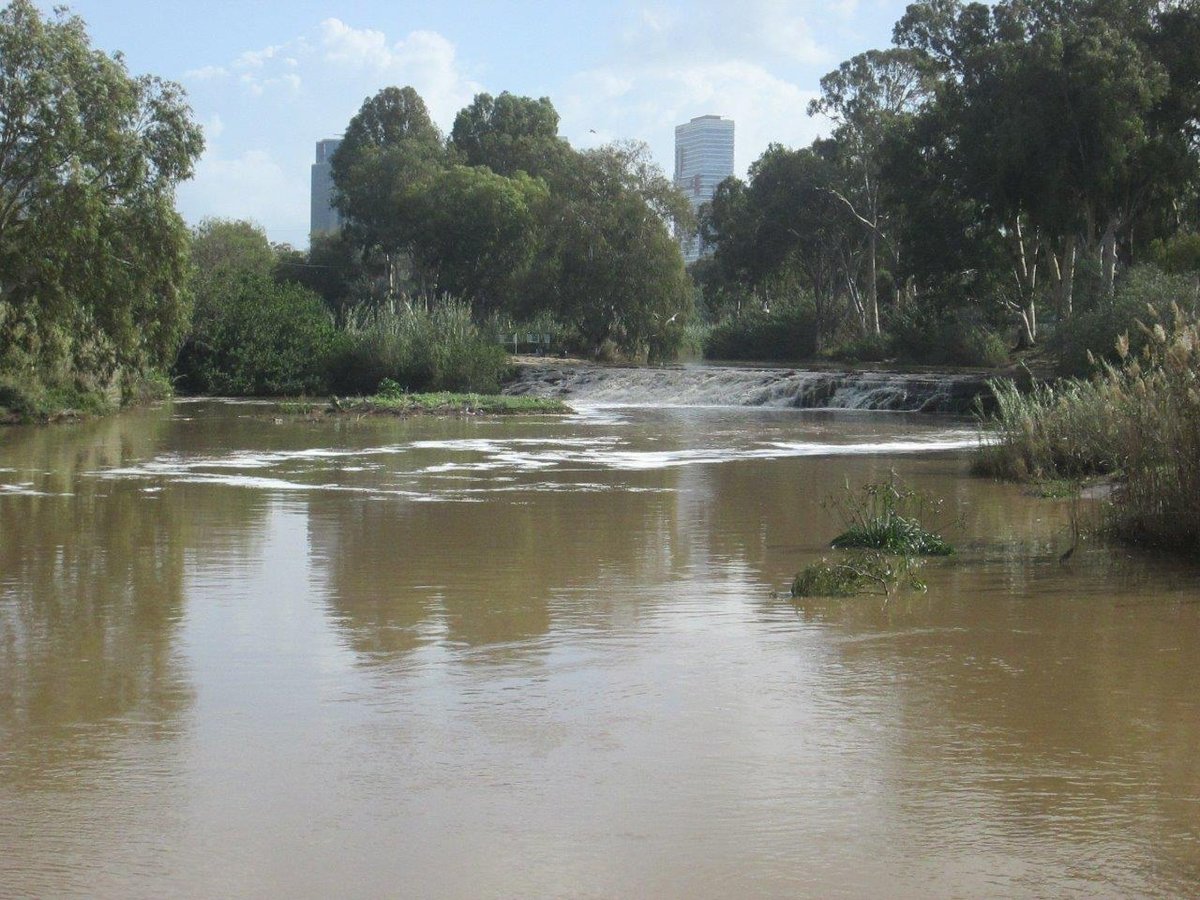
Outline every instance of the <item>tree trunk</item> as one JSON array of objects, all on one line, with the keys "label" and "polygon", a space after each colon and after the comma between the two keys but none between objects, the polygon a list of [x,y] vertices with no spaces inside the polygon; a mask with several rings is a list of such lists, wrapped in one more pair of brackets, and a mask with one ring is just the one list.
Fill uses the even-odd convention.
[{"label": "tree trunk", "polygon": [[1114,291],[1117,249],[1116,242],[1116,232],[1118,223],[1115,218],[1109,220],[1101,240],[1101,254],[1103,285],[1106,292],[1111,295]]},{"label": "tree trunk", "polygon": [[881,332],[880,323],[877,282],[877,232],[873,227],[869,232],[868,279],[868,311],[870,328],[872,333],[878,336]]},{"label": "tree trunk", "polygon": [[1019,347],[1033,346],[1037,339],[1036,292],[1038,269],[1037,257],[1039,250],[1039,241],[1036,230],[1028,245],[1019,215],[1014,221],[1012,232],[1015,244],[1014,253],[1016,259],[1015,274],[1020,294],[1019,315],[1023,331],[1019,336]]},{"label": "tree trunk", "polygon": [[1073,314],[1073,282],[1076,262],[1077,248],[1077,238],[1075,234],[1071,234],[1066,238],[1060,270],[1059,293],[1059,302],[1060,316],[1063,321],[1070,319]]}]

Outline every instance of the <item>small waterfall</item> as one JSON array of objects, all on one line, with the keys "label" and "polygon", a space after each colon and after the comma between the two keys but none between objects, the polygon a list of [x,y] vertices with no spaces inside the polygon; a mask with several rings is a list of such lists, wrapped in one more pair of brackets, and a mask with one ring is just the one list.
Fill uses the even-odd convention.
[{"label": "small waterfall", "polygon": [[879,410],[963,413],[972,411],[977,397],[990,397],[986,376],[971,374],[912,374],[888,372],[837,372],[699,365],[663,368],[602,366],[577,364],[528,366],[504,389],[506,394],[552,397],[591,406],[747,406],[789,408]]}]

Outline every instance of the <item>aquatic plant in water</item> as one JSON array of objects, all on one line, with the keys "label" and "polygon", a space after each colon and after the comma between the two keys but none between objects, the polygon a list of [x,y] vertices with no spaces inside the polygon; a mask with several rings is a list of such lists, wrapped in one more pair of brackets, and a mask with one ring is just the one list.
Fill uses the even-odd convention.
[{"label": "aquatic plant in water", "polygon": [[953,553],[953,548],[939,535],[925,528],[919,521],[937,505],[921,492],[907,488],[893,471],[887,481],[869,483],[856,492],[846,485],[843,495],[827,498],[825,505],[840,514],[846,529],[832,540],[834,549],[875,549],[891,554],[921,556],[946,556]]},{"label": "aquatic plant in water", "polygon": [[941,536],[922,525],[921,518],[937,505],[921,492],[907,488],[893,471],[887,481],[870,483],[855,492],[847,482],[842,494],[828,497],[824,505],[838,513],[844,524],[844,531],[830,543],[834,549],[847,551],[838,561],[823,559],[806,567],[794,579],[791,590],[793,598],[819,596],[849,596],[874,592],[889,598],[900,589],[924,591],[926,586],[917,576],[921,556],[949,556],[954,550]]}]

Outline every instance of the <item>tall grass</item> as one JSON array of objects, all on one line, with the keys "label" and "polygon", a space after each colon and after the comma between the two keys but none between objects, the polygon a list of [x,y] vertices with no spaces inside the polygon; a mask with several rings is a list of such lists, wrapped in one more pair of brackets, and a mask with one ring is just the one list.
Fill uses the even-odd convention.
[{"label": "tall grass", "polygon": [[342,393],[373,394],[384,379],[390,379],[411,391],[497,392],[510,367],[508,355],[491,334],[487,333],[472,320],[469,304],[447,298],[427,303],[396,303],[352,315],[347,324],[349,347],[334,376],[335,388]]},{"label": "tall grass", "polygon": [[1106,364],[1091,382],[1072,379],[1022,395],[1009,385],[995,384],[999,408],[990,423],[997,443],[981,448],[977,466],[980,472],[1011,478],[1070,478],[1105,473],[1119,478],[1111,515],[1112,530],[1128,540],[1181,549],[1200,549],[1200,322],[1173,306],[1168,325],[1140,326],[1145,343],[1141,353],[1131,353],[1129,339],[1123,335],[1117,342],[1118,365]]}]

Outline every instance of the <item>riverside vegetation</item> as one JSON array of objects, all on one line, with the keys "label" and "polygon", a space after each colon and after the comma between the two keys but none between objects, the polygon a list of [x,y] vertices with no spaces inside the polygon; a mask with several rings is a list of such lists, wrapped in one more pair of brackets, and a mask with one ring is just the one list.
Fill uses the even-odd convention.
[{"label": "riverside vegetation", "polygon": [[1133,340],[1124,334],[1116,342],[1117,363],[1103,363],[1099,374],[1090,380],[1072,379],[1038,387],[1024,395],[1004,381],[993,384],[999,406],[991,424],[996,441],[981,448],[976,466],[980,472],[1007,478],[1072,479],[1101,475],[1115,479],[1116,487],[1107,515],[1110,531],[1124,539],[1188,553],[1200,548],[1200,328],[1196,316],[1173,306],[1165,320],[1151,307],[1139,329],[1140,351],[1132,350]]},{"label": "riverside vegetation", "polygon": [[831,495],[823,504],[842,520],[844,530],[831,541],[831,548],[844,552],[835,560],[824,559],[806,566],[794,579],[791,589],[793,598],[821,596],[849,596],[865,593],[878,593],[890,599],[899,590],[924,591],[926,587],[918,574],[921,557],[953,555],[953,548],[940,535],[928,529],[921,521],[937,511],[939,503],[908,487],[892,472],[888,480],[866,484],[856,491],[846,484],[841,495]]}]

